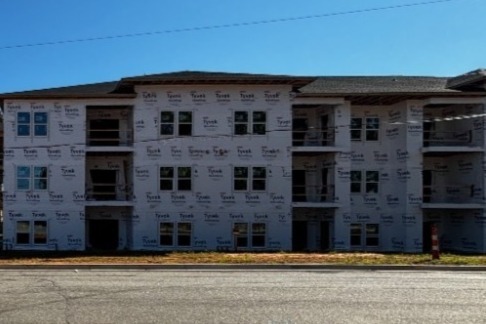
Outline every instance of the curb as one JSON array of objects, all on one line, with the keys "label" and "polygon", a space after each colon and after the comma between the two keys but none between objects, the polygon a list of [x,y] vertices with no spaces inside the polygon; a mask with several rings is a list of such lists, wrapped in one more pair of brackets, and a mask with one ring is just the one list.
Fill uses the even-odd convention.
[{"label": "curb", "polygon": [[223,264],[126,264],[61,264],[47,265],[36,264],[34,265],[20,264],[18,265],[0,265],[0,270],[134,270],[161,271],[188,270],[197,271],[201,270],[210,271],[253,271],[257,270],[276,271],[314,271],[337,270],[376,271],[482,271],[486,272],[486,266],[426,265],[355,265],[333,264]]}]

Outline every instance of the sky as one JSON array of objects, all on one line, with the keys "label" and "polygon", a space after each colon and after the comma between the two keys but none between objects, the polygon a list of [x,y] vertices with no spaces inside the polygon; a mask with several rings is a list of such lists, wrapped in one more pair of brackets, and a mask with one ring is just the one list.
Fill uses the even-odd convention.
[{"label": "sky", "polygon": [[[118,80],[123,77],[188,70],[296,75],[300,76],[403,75],[454,76],[480,68],[486,68],[486,34],[485,30],[486,0],[417,0],[249,0],[241,1],[219,0],[0,0],[0,93],[75,85]],[[141,33],[142,36],[114,37]],[[113,38],[88,41],[88,38]]]}]

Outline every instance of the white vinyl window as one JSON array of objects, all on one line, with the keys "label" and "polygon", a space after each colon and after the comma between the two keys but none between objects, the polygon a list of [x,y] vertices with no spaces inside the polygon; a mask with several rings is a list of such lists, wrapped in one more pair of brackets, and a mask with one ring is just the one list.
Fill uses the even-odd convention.
[{"label": "white vinyl window", "polygon": [[48,116],[47,112],[17,112],[17,118],[16,123],[17,125],[16,130],[17,136],[24,137],[30,136],[39,137],[43,137],[47,136],[48,130]]},{"label": "white vinyl window", "polygon": [[159,190],[164,191],[192,191],[192,167],[165,167],[160,167],[160,179]]},{"label": "white vinyl window", "polygon": [[252,223],[240,222],[238,223],[234,223],[233,228],[233,234],[236,241],[236,247],[265,247],[266,243],[266,223]]},{"label": "white vinyl window", "polygon": [[251,111],[253,112],[245,111],[235,111],[234,116],[234,135],[247,135],[251,134],[256,135],[266,135],[266,111]]},{"label": "white vinyl window", "polygon": [[181,111],[177,112],[171,111],[161,111],[160,118],[160,135],[167,136],[192,136],[192,111]]},{"label": "white vinyl window", "polygon": [[192,223],[186,222],[161,222],[159,225],[159,244],[162,246],[171,246],[188,247],[192,245]]},{"label": "white vinyl window", "polygon": [[233,175],[234,177],[234,185],[233,187],[235,191],[266,191],[266,167],[234,167]]},{"label": "white vinyl window", "polygon": [[352,170],[350,173],[351,186],[350,189],[351,193],[356,193],[377,194],[379,191],[379,171],[368,171]]},{"label": "white vinyl window", "polygon": [[363,141],[361,140],[370,141],[379,141],[380,118],[376,117],[356,118],[352,117],[350,126],[351,138],[352,141]]},{"label": "white vinyl window", "polygon": [[16,244],[23,245],[36,244],[34,245],[41,244],[47,244],[47,221],[17,221],[16,228]]},{"label": "white vinyl window", "polygon": [[379,224],[366,224],[354,223],[350,225],[350,245],[355,248],[371,247],[371,248],[379,246]]},{"label": "white vinyl window", "polygon": [[16,166],[16,186],[17,190],[27,191],[32,190],[47,190],[48,184],[48,172],[47,167],[41,166]]}]

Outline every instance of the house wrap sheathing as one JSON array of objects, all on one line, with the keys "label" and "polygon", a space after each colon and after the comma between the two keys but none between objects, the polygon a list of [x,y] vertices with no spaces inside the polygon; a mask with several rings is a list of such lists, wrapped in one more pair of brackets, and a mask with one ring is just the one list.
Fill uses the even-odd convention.
[{"label": "house wrap sheathing", "polygon": [[431,247],[431,229],[437,228],[441,250],[486,253],[485,174],[485,71],[477,70],[454,78],[388,76],[362,77],[305,77],[231,73],[181,72],[125,78],[112,82],[4,94],[0,95],[4,121],[3,248],[15,250],[180,250],[297,251],[362,250],[369,251],[428,252]]}]

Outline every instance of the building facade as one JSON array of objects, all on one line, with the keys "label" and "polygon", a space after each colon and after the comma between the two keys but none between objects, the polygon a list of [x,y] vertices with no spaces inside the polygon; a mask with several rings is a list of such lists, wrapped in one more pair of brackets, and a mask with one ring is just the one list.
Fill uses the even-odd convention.
[{"label": "building facade", "polygon": [[430,250],[430,227],[438,226],[441,249],[475,253],[486,253],[485,179],[485,134],[484,127],[486,94],[484,70],[478,70],[455,78],[407,77],[303,77],[218,73],[184,72],[126,78],[116,82],[14,93],[1,95],[4,123],[4,249],[27,250],[284,250],[309,251],[348,250],[419,252]]}]

